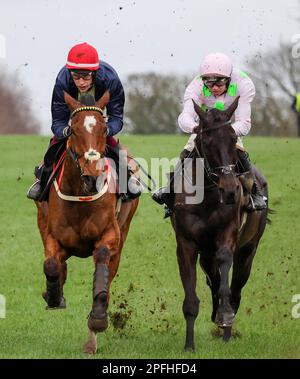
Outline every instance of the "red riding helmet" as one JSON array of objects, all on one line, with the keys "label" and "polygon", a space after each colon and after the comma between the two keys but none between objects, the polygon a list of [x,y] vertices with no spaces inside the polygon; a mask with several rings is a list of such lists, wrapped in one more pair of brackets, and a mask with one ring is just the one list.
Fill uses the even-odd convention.
[{"label": "red riding helmet", "polygon": [[68,54],[66,66],[69,69],[80,70],[78,69],[84,70],[96,71],[99,67],[99,59],[97,51],[95,48],[87,43],[81,43],[72,47]]}]

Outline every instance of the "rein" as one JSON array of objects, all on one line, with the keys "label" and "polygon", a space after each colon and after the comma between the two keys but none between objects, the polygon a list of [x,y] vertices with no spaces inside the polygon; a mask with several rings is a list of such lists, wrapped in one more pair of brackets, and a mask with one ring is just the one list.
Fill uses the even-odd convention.
[{"label": "rein", "polygon": [[83,168],[80,166],[79,161],[80,158],[83,157],[83,154],[78,154],[70,148],[67,148],[66,150],[76,165],[77,167],[80,171],[80,176],[83,176],[84,167],[85,167],[86,163],[85,164]]},{"label": "rein", "polygon": [[142,185],[150,191],[152,191],[151,192],[155,190],[157,186],[155,181],[151,176],[137,160],[133,157],[129,155],[127,156],[134,161],[137,165],[140,170],[145,174],[152,183],[153,187],[152,188],[147,184],[140,178],[139,179]]},{"label": "rein", "polygon": [[105,157],[105,162],[107,170],[107,175],[104,186],[103,187],[99,192],[93,195],[79,196],[75,196],[63,194],[60,190],[60,179],[58,184],[55,178],[54,182],[54,186],[57,193],[59,197],[63,200],[75,202],[91,202],[96,200],[103,196],[107,191],[109,187],[109,186],[112,176],[111,170],[108,162],[106,158]]},{"label": "rein", "polygon": [[221,127],[228,125],[231,125],[231,121],[230,120],[225,122],[224,122],[216,126],[208,128],[204,128],[204,131],[202,127],[201,130],[203,130],[203,133],[218,129]]},{"label": "rein", "polygon": [[220,166],[212,168],[211,167],[209,163],[209,161],[205,152],[203,141],[203,133],[216,130],[224,126],[232,124],[230,120],[210,128],[200,129],[200,134],[202,157],[197,147],[196,143],[194,144],[195,146],[195,150],[197,153],[199,157],[204,159],[204,167],[208,177],[214,184],[214,185],[218,186],[218,183],[212,178],[216,176],[219,180],[219,175],[220,175],[215,172],[216,170],[220,170],[221,175],[227,175],[232,174],[230,175],[235,175],[235,174],[234,170],[236,166],[235,164]]}]

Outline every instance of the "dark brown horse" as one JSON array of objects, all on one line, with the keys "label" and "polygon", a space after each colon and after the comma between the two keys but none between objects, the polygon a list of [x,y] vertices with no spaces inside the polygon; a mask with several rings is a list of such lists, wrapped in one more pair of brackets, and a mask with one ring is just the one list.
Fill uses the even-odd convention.
[{"label": "dark brown horse", "polygon": [[[201,203],[189,205],[186,200],[189,195],[185,190],[175,195],[174,213],[171,219],[176,234],[177,244],[177,256],[182,283],[184,288],[185,296],[183,303],[183,311],[186,322],[186,334],[185,349],[194,349],[194,323],[199,311],[199,300],[196,294],[196,263],[200,254],[200,265],[205,273],[208,285],[211,291],[213,309],[211,319],[216,325],[224,330],[223,339],[229,340],[234,319],[239,307],[242,289],[249,277],[253,260],[260,239],[264,231],[267,220],[267,209],[250,213],[246,213],[244,209],[249,200],[249,193],[244,189],[238,177],[237,163],[238,159],[236,144],[237,138],[231,125],[230,120],[238,104],[238,99],[225,111],[214,109],[206,113],[194,103],[195,110],[200,119],[200,124],[196,129],[195,148],[193,154],[194,158],[204,157],[204,197]],[[267,197],[267,183],[257,170],[253,167],[258,182]],[[231,287],[229,283],[229,270],[233,264]],[[192,179],[195,184],[196,176],[195,167],[193,167]]]},{"label": "dark brown horse", "polygon": [[[66,280],[67,272],[66,260],[71,256],[84,257],[93,256],[95,267],[93,282],[93,296],[92,309],[88,319],[89,337],[84,347],[84,352],[90,354],[95,353],[97,346],[96,333],[104,330],[108,327],[107,314],[110,285],[117,272],[123,245],[126,239],[130,224],[138,205],[138,198],[122,204],[118,218],[116,214],[117,195],[109,190],[110,175],[105,155],[107,127],[103,115],[103,110],[110,98],[107,91],[100,100],[93,106],[84,106],[65,93],[65,100],[71,111],[71,134],[67,142],[67,151],[64,162],[63,173],[58,183],[51,187],[48,202],[36,202],[38,210],[38,224],[45,251],[44,271],[46,278],[46,291],[43,296],[48,305],[48,309],[65,307],[65,300],[63,296],[63,287]],[[95,188],[96,178],[100,177],[104,175],[99,193]]]}]

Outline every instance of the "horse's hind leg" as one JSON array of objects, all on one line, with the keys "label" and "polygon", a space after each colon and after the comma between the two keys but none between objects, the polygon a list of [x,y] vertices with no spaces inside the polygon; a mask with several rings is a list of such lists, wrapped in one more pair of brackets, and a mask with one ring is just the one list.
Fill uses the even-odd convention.
[{"label": "horse's hind leg", "polygon": [[37,219],[38,227],[40,232],[44,247],[46,246],[47,232],[47,228],[48,208],[48,203],[46,202],[40,202],[36,201],[35,203],[37,207],[38,212]]},{"label": "horse's hind leg", "polygon": [[200,302],[196,294],[196,264],[198,256],[197,247],[191,242],[186,240],[179,237],[177,240],[177,256],[179,267],[180,274],[185,294],[185,297],[183,303],[183,311],[186,322],[186,333],[185,350],[194,350],[194,326],[195,320],[198,315]]},{"label": "horse's hind leg", "polygon": [[256,251],[256,245],[252,243],[249,243],[237,251],[236,252],[234,257],[233,268],[231,287],[231,293],[230,302],[233,309],[236,315],[239,308],[241,297],[241,291],[247,282],[250,275],[253,259],[255,255]]},{"label": "horse's hind leg", "polygon": [[58,242],[49,234],[46,239],[45,250],[44,272],[46,277],[46,291],[43,296],[48,305],[47,309],[65,308],[65,301],[63,297],[63,292],[62,287],[66,279],[66,265],[65,261],[67,257],[66,253],[62,250]]}]

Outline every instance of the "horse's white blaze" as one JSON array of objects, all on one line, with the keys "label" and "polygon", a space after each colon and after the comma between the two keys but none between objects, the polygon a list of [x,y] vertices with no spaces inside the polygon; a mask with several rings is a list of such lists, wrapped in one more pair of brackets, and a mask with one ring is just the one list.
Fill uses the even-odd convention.
[{"label": "horse's white blaze", "polygon": [[85,116],[84,122],[84,126],[89,133],[92,133],[93,131],[93,126],[97,125],[96,124],[96,120],[94,116]]},{"label": "horse's white blaze", "polygon": [[99,160],[101,158],[101,154],[96,150],[91,148],[89,148],[89,151],[84,153],[84,156],[86,160],[93,161]]}]

